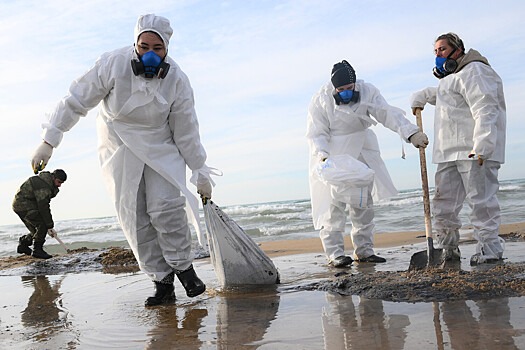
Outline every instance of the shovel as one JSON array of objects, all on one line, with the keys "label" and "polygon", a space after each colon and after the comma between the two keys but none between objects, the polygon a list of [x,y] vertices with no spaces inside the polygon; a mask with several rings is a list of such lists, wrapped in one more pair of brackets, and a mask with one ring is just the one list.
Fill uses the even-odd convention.
[{"label": "shovel", "polygon": [[49,230],[48,229],[48,234],[52,237],[56,239],[58,243],[62,246],[67,253],[71,252],[70,251],[65,245],[61,239],[58,236],[55,230],[53,229]]},{"label": "shovel", "polygon": [[[423,195],[425,222],[425,229],[427,244],[427,250],[413,254],[410,261],[409,271],[431,267],[442,264],[443,249],[435,249],[433,245],[431,216],[429,192],[428,187],[427,168],[426,163],[425,148],[419,147],[420,164],[421,172]],[[421,113],[421,109],[416,109],[416,122],[422,133],[423,131]]]}]

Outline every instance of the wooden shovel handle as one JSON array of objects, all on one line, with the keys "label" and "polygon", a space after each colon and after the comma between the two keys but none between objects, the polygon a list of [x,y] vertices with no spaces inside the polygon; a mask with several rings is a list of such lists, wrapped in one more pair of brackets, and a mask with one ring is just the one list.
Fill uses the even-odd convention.
[{"label": "wooden shovel handle", "polygon": [[58,242],[64,249],[65,250],[69,253],[69,250],[64,243],[58,236],[59,235],[55,235],[54,237]]},{"label": "wooden shovel handle", "polygon": [[[427,168],[426,161],[425,148],[419,147],[420,164],[422,184],[423,196],[424,207],[425,223],[425,231],[427,239],[432,237],[432,225],[431,221],[430,200],[428,185]],[[423,129],[421,113],[421,109],[417,108],[415,111],[417,124],[421,132],[423,132]]]}]

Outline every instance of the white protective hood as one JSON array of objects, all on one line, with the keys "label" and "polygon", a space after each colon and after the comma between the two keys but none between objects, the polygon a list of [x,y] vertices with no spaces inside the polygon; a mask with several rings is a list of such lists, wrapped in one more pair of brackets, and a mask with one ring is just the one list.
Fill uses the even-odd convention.
[{"label": "white protective hood", "polygon": [[134,33],[135,45],[137,45],[139,36],[144,32],[154,32],[158,34],[162,39],[165,45],[166,49],[168,49],[169,41],[173,33],[173,29],[171,28],[169,20],[166,18],[161,16],[157,16],[153,14],[140,15],[135,26]]}]

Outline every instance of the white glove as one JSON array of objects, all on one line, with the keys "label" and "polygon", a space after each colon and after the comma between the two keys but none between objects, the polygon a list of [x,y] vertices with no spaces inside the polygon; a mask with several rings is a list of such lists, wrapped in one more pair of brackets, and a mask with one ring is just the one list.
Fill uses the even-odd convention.
[{"label": "white glove", "polygon": [[49,228],[47,232],[51,237],[55,238],[57,234],[57,232],[52,228],[50,230]]},{"label": "white glove", "polygon": [[200,175],[198,176],[197,185],[197,193],[201,195],[201,198],[204,198],[211,199],[212,191],[212,186],[210,182],[207,177]]},{"label": "white glove", "polygon": [[[477,160],[479,165],[482,166],[485,160],[486,160],[486,156],[481,155],[477,155]],[[468,158],[475,158],[476,156],[476,154],[474,150],[473,150],[469,153]]]},{"label": "white glove", "polygon": [[420,148],[418,147],[426,148],[429,142],[426,134],[420,131],[416,132],[416,133],[409,137],[409,141],[415,146],[413,147]]},{"label": "white glove", "polygon": [[33,154],[31,162],[34,173],[38,175],[38,172],[43,170],[47,164],[53,152],[53,147],[49,144],[43,141],[38,147]]}]

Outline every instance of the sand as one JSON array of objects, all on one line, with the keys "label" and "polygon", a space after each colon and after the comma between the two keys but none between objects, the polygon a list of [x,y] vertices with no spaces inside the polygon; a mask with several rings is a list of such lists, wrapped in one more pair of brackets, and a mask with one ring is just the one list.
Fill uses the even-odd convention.
[{"label": "sand", "polygon": [[[271,257],[294,254],[315,253],[322,253],[323,249],[320,239],[316,238],[309,239],[278,241],[272,241],[264,242],[259,246]],[[425,237],[425,232],[421,231],[403,231],[405,232],[385,233],[378,232],[375,236],[374,241],[375,248],[380,248],[395,247],[426,242]],[[500,227],[500,235],[506,235],[513,233],[520,233],[525,232],[525,223],[514,223],[512,224],[505,224]],[[349,235],[345,235],[345,247],[351,248],[352,246]],[[473,239],[467,234],[463,241]]]},{"label": "sand", "polygon": [[387,258],[388,264],[356,264],[348,269],[335,269],[327,266],[319,239],[310,239],[264,242],[260,246],[273,260],[281,275],[281,285],[223,291],[219,286],[209,259],[197,259],[194,266],[207,285],[206,293],[196,298],[188,299],[180,285],[176,284],[177,300],[174,304],[145,309],[142,302],[153,292],[153,285],[143,273],[139,272],[130,251],[120,248],[103,250],[77,249],[67,254],[62,252],[48,262],[21,256],[0,259],[2,307],[0,317],[0,348],[4,349],[91,349],[95,348],[154,349],[341,349],[349,348],[398,349],[428,348],[459,349],[467,348],[514,349],[525,348],[525,310],[523,306],[525,287],[525,223],[503,225],[501,232],[507,243],[504,263],[488,267],[471,267],[467,260],[474,251],[474,245],[468,233],[462,235],[460,270],[428,270],[408,272],[410,255],[425,249],[424,232],[405,232],[375,235],[376,253]]}]

